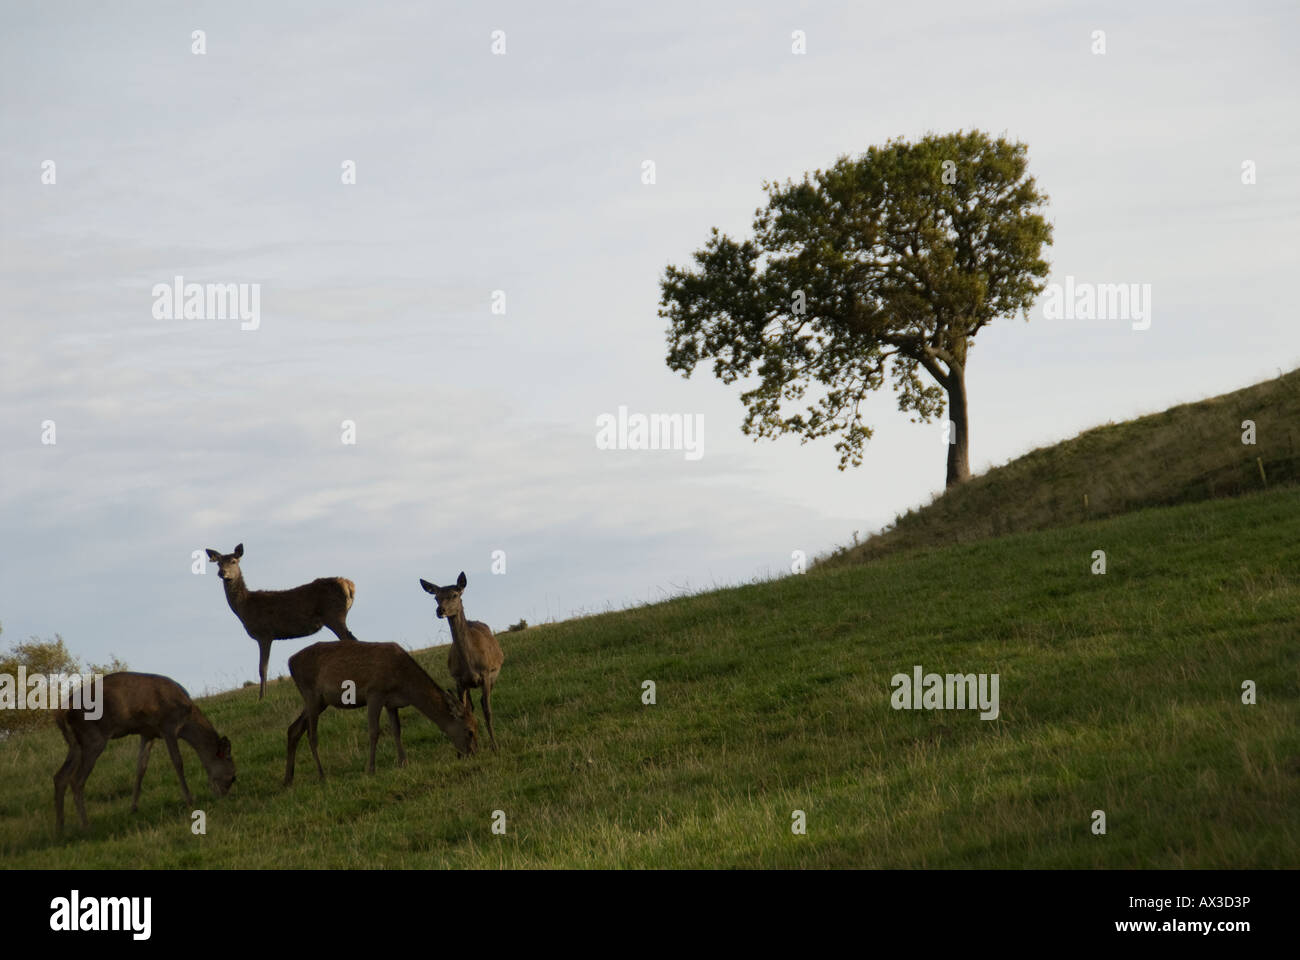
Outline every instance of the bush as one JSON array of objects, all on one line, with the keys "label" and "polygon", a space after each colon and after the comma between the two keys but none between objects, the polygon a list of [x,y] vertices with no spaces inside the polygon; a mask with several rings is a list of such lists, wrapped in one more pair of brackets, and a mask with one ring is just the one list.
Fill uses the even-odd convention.
[{"label": "bush", "polygon": [[[26,642],[16,643],[6,654],[0,654],[0,674],[17,678],[19,667],[24,667],[28,675],[39,674],[110,673],[127,669],[127,665],[115,656],[107,666],[93,664],[85,668],[68,650],[61,635],[56,634],[52,641],[33,637]],[[50,721],[53,710],[19,710],[1,709],[0,714],[0,738],[7,738],[10,733],[34,728]],[[18,696],[26,696],[26,690],[17,690]]]}]

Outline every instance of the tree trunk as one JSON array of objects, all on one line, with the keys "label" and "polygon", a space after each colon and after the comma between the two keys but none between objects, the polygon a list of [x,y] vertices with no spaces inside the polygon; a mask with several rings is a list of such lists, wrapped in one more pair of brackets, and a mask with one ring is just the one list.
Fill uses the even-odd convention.
[{"label": "tree trunk", "polygon": [[946,488],[951,488],[968,480],[970,476],[969,461],[969,445],[967,403],[963,367],[952,364],[949,371],[948,395],[949,441],[947,456],[947,467]]}]

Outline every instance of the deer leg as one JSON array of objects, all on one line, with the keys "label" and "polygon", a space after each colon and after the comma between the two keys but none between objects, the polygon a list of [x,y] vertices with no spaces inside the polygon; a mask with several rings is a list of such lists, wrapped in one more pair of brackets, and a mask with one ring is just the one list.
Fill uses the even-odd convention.
[{"label": "deer leg", "polygon": [[326,625],[336,636],[339,641],[344,642],[360,642],[350,630],[347,626],[345,620],[341,619],[338,623],[327,623]]},{"label": "deer leg", "polygon": [[492,716],[490,704],[491,681],[485,678],[483,684],[481,695],[481,703],[489,735],[491,748],[495,751],[497,747],[493,730]]},{"label": "deer leg", "polygon": [[265,689],[267,665],[268,665],[270,649],[273,637],[265,639],[258,639],[259,649],[259,675],[260,679],[259,694],[259,700],[263,699]]},{"label": "deer leg", "polygon": [[306,713],[304,709],[290,725],[288,729],[288,741],[286,767],[284,785],[289,786],[293,783],[296,753],[301,738],[307,727]]},{"label": "deer leg", "polygon": [[473,705],[470,693],[471,688],[462,684],[461,681],[457,680],[457,694],[463,710],[467,717],[473,717]]},{"label": "deer leg", "polygon": [[84,786],[99,756],[106,745],[106,741],[100,738],[96,738],[89,743],[82,746],[77,769],[72,782],[75,803],[80,821],[83,828],[89,828],[88,820],[85,809],[84,792]]},{"label": "deer leg", "polygon": [[367,708],[367,712],[369,731],[369,756],[367,774],[374,774],[375,770],[376,750],[380,732],[380,714],[383,707],[377,698],[369,701]]},{"label": "deer leg", "polygon": [[137,764],[137,775],[134,788],[131,812],[134,813],[138,811],[138,805],[142,784],[154,739],[141,735]]},{"label": "deer leg", "polygon": [[193,799],[185,779],[183,767],[183,761],[175,734],[167,731],[164,736],[168,751],[180,782],[183,799],[188,806],[193,806]]},{"label": "deer leg", "polygon": [[323,781],[325,776],[318,753],[318,735],[317,728],[318,724],[319,712],[308,710],[307,713],[309,744],[318,768],[319,778]]},{"label": "deer leg", "polygon": [[387,710],[390,722],[390,726],[393,734],[396,746],[399,767],[406,767],[407,760],[401,740],[401,731],[398,707],[388,707]]},{"label": "deer leg", "polygon": [[60,769],[54,774],[56,822],[56,832],[61,835],[64,827],[64,802],[66,789],[72,780],[79,764],[81,748],[73,739],[70,743],[68,755]]}]

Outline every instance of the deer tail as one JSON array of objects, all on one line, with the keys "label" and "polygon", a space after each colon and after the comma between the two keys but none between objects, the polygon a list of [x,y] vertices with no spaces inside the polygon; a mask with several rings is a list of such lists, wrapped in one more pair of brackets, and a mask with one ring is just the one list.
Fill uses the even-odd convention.
[{"label": "deer tail", "polygon": [[344,593],[345,605],[345,609],[350,609],[355,596],[355,583],[349,579],[339,577],[338,581]]}]

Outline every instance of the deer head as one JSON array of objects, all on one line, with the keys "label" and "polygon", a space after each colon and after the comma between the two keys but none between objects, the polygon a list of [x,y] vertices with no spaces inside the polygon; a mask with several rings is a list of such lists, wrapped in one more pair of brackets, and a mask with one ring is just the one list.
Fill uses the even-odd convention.
[{"label": "deer head", "polygon": [[216,550],[210,549],[206,550],[209,561],[217,563],[219,577],[223,580],[237,580],[242,576],[239,565],[240,559],[243,554],[243,546],[240,542],[231,554],[222,554]]},{"label": "deer head", "polygon": [[439,686],[448,711],[455,722],[451,736],[454,745],[460,756],[474,755],[478,751],[477,723],[473,713],[465,711],[461,703],[452,692]]},{"label": "deer head", "polygon": [[216,796],[224,796],[230,789],[236,778],[235,769],[230,740],[223,736],[218,740],[216,753],[212,761],[207,766],[210,786]]},{"label": "deer head", "polygon": [[436,612],[437,618],[447,618],[459,616],[463,613],[461,595],[467,584],[467,579],[465,574],[462,570],[454,586],[442,587],[421,579],[420,583],[424,590],[434,596],[437,602]]}]

